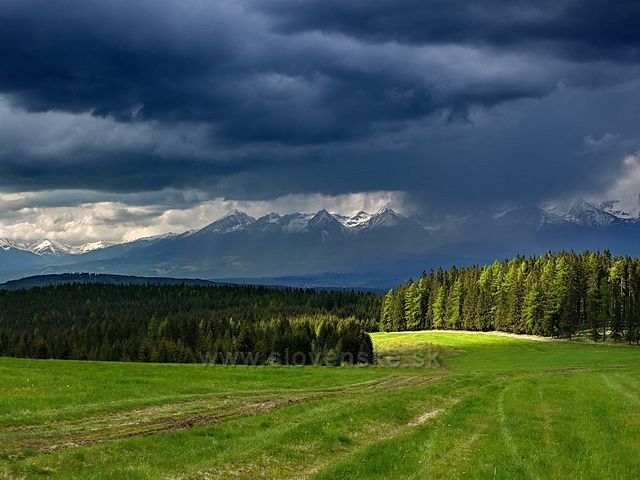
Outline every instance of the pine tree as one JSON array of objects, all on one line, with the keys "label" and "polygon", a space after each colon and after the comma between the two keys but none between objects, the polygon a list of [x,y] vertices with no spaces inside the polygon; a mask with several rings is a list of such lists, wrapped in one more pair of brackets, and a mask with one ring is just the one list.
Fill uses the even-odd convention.
[{"label": "pine tree", "polygon": [[543,309],[544,307],[543,322],[540,331],[544,336],[552,336],[556,334],[555,329],[557,322],[557,317],[559,313],[559,305],[558,301],[559,297],[556,287],[557,282],[556,275],[556,263],[555,258],[551,256],[547,256],[544,263],[541,278],[541,284],[544,288],[543,293]]},{"label": "pine tree", "polygon": [[624,321],[624,309],[625,285],[623,280],[624,272],[624,264],[622,259],[616,259],[612,264],[609,270],[609,282],[611,286],[611,305],[610,309],[611,315],[610,322],[611,336],[615,341],[619,340],[622,336]]},{"label": "pine tree", "polygon": [[537,334],[541,333],[538,328],[542,323],[544,319],[544,307],[542,299],[542,293],[538,282],[533,273],[530,273],[527,285],[527,290],[524,299],[523,311],[524,329],[523,331]]},{"label": "pine tree", "polygon": [[400,292],[396,293],[393,289],[390,289],[385,296],[382,304],[381,317],[381,328],[385,331],[399,331],[404,323],[404,315],[402,302],[399,299]]},{"label": "pine tree", "polygon": [[590,253],[587,258],[586,269],[586,286],[585,312],[586,320],[591,330],[591,337],[593,341],[597,341],[600,337],[599,332],[599,322],[598,318],[600,297],[600,288],[599,271],[598,258],[596,254]]},{"label": "pine tree", "polygon": [[479,293],[474,322],[477,330],[485,331],[492,330],[494,327],[491,320],[493,281],[492,271],[491,268],[485,266],[482,271],[478,280]]},{"label": "pine tree", "polygon": [[442,328],[445,326],[446,318],[446,294],[444,286],[440,286],[438,289],[433,302],[433,324],[434,328]]},{"label": "pine tree", "polygon": [[405,291],[404,314],[406,321],[406,330],[417,330],[421,324],[423,316],[423,305],[422,294],[417,283],[411,282]]},{"label": "pine tree", "polygon": [[611,287],[606,277],[603,277],[600,282],[599,290],[598,315],[598,323],[602,330],[603,341],[606,341],[608,327],[610,322],[611,314]]},{"label": "pine tree", "polygon": [[446,300],[445,315],[446,315],[445,324],[448,328],[454,329],[458,329],[462,328],[461,316],[462,306],[462,285],[461,278],[459,277],[454,281]]},{"label": "pine tree", "polygon": [[[485,330],[496,329],[509,332],[537,334],[571,338],[577,334],[588,333],[595,341],[609,334],[616,340],[624,339],[631,343],[640,343],[640,259],[627,257],[612,257],[609,251],[601,253],[582,253],[564,252],[529,258],[519,257],[503,262],[495,262],[489,266],[442,269],[420,277],[418,291],[422,292],[422,324],[427,328],[462,328],[470,330]],[[411,319],[411,329],[415,325],[419,303],[415,298],[415,284],[410,282],[395,289],[395,297],[404,308],[400,314],[406,319]]]}]

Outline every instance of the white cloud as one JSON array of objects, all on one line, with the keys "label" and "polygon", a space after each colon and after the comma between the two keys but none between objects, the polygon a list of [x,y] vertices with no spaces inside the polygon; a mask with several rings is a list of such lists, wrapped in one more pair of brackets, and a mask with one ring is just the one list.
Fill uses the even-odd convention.
[{"label": "white cloud", "polygon": [[624,158],[624,169],[622,174],[613,185],[606,193],[606,198],[619,201],[618,207],[632,215],[638,215],[640,211],[640,202],[639,198],[640,192],[640,152]]}]

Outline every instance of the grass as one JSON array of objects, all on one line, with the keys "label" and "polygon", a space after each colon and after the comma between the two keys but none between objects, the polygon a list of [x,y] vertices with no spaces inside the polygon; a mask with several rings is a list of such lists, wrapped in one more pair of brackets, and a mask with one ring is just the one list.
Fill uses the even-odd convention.
[{"label": "grass", "polygon": [[[383,367],[206,367],[198,365],[166,365],[0,359],[0,478],[124,478],[128,479],[173,478],[189,479],[212,478],[368,478],[636,478],[640,467],[640,349],[635,347],[534,340],[497,335],[455,332],[377,333],[373,337]],[[444,360],[443,368],[414,368],[429,355]]]}]

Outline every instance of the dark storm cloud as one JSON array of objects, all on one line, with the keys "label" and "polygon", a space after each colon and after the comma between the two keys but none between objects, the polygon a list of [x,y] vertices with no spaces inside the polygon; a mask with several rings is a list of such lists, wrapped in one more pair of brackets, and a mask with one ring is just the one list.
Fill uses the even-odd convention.
[{"label": "dark storm cloud", "polygon": [[477,45],[481,44],[499,47],[543,48],[558,55],[580,60],[616,60],[634,62],[640,61],[640,3],[634,0],[611,1],[607,0],[485,0],[480,3],[463,0],[353,0],[349,1],[333,0],[256,0],[254,4],[274,16],[277,27],[283,32],[330,31],[353,36],[375,42],[398,42],[416,44],[448,43]]},{"label": "dark storm cloud", "polygon": [[217,92],[208,92],[207,75],[214,73],[219,78],[225,75],[223,63],[233,61],[238,52],[233,37],[241,37],[242,32],[231,33],[223,18],[211,14],[198,19],[198,12],[180,8],[176,2],[70,1],[59,2],[9,0],[0,7],[0,52],[5,67],[0,75],[0,85],[3,90],[16,93],[22,104],[34,110],[56,109],[79,112],[90,111],[97,115],[110,115],[121,120],[133,120],[143,113],[147,116],[211,117]]},{"label": "dark storm cloud", "polygon": [[[13,94],[21,105],[36,112],[53,109],[112,117],[120,121],[160,120],[205,122],[214,125],[222,139],[239,142],[317,143],[346,140],[376,133],[381,124],[411,121],[442,110],[462,116],[471,105],[490,106],[516,98],[546,95],[563,76],[574,76],[557,65],[547,67],[561,70],[532,81],[530,68],[512,72],[509,58],[500,59],[500,52],[477,53],[480,58],[470,58],[469,51],[418,51],[401,43],[418,39],[422,31],[432,32],[435,40],[455,42],[456,37],[445,38],[437,31],[463,29],[473,36],[472,13],[464,9],[460,12],[444,3],[393,5],[397,15],[390,14],[391,2],[277,2],[271,11],[256,12],[256,3],[199,2],[195,1],[138,2],[69,0],[61,3],[44,0],[6,0],[0,10],[0,56],[4,62],[0,74],[0,90]],[[365,43],[355,43],[345,38],[275,34],[272,27],[282,22],[292,31],[313,27],[363,35]],[[501,61],[491,75],[481,76],[472,71],[452,70],[441,57],[448,56],[451,62],[481,62],[483,55]],[[479,14],[474,22],[508,22],[499,4],[489,4],[486,14]],[[367,44],[372,35],[383,35],[387,41],[400,43],[379,48]],[[324,25],[322,18],[335,18],[337,23]],[[318,25],[309,24],[317,13]],[[436,18],[425,25],[419,21]],[[585,72],[589,79],[595,72]]]},{"label": "dark storm cloud", "polygon": [[0,167],[1,174],[0,185],[5,190],[11,191],[13,186],[19,186],[19,190],[64,189],[83,188],[122,193],[163,189],[169,187],[181,188],[186,186],[203,187],[215,187],[216,180],[247,170],[255,170],[260,167],[249,159],[226,166],[218,165],[191,159],[173,158],[169,160],[161,159],[156,156],[137,152],[123,151],[116,156],[110,155],[99,156],[87,161],[87,155],[78,155],[77,162],[62,164],[51,158],[25,163],[17,161],[13,162],[4,162]]},{"label": "dark storm cloud", "polygon": [[[271,199],[290,193],[340,193],[383,190],[404,190],[418,203],[445,210],[505,201],[532,202],[569,192],[603,189],[620,171],[622,157],[638,147],[637,80],[640,69],[639,6],[637,2],[568,1],[526,2],[393,1],[389,0],[230,1],[170,0],[164,1],[4,0],[0,6],[0,190],[84,189],[129,195],[133,192],[192,188],[226,198]],[[585,138],[601,138],[608,133],[617,140],[605,151],[585,151]],[[177,206],[198,201],[175,198]]]}]

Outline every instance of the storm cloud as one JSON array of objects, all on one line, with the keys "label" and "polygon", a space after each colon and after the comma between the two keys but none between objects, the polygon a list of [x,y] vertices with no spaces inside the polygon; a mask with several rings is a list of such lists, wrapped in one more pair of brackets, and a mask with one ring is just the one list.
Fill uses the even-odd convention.
[{"label": "storm cloud", "polygon": [[[314,195],[318,201],[356,193],[399,192],[407,211],[438,216],[509,204],[531,204],[570,195],[606,195],[628,171],[628,159],[640,149],[640,6],[637,2],[569,1],[488,2],[359,0],[312,0],[168,1],[5,0],[0,7],[0,186],[1,192],[68,192],[40,194],[38,208],[78,207],[87,197],[144,209],[140,222],[171,209],[189,211],[203,201],[274,202]],[[136,221],[137,216],[125,210],[109,219],[114,225]],[[20,216],[16,206],[4,216]]]},{"label": "storm cloud", "polygon": [[470,2],[462,0],[406,0],[400,3],[392,0],[355,0],[348,2],[337,0],[256,0],[255,5],[272,14],[279,29],[284,32],[327,31],[348,35],[375,43],[396,42],[418,45],[443,44],[483,45],[522,51],[540,50],[555,56],[576,60],[591,61],[597,60],[631,62],[640,62],[640,35],[637,26],[640,15],[640,4],[632,1],[611,2],[606,0],[528,0],[524,1],[488,0],[481,2]]}]

